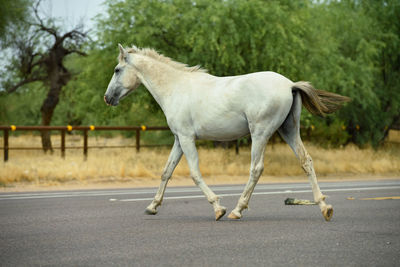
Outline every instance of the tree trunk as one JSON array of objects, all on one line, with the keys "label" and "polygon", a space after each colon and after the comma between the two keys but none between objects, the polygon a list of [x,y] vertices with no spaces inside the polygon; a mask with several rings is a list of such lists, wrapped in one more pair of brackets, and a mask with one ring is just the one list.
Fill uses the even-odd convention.
[{"label": "tree trunk", "polygon": [[[41,107],[42,121],[41,125],[45,126],[49,126],[55,109],[59,101],[59,95],[61,91],[62,87],[61,85],[56,85],[58,86],[52,86],[52,87],[49,92]],[[45,152],[50,151],[52,154],[53,150],[51,140],[50,131],[41,131],[42,147],[44,151]]]}]

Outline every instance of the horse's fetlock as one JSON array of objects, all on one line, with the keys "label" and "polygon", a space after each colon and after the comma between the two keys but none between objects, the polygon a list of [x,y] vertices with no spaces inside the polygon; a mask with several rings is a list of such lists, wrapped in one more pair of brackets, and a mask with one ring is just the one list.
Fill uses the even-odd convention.
[{"label": "horse's fetlock", "polygon": [[322,195],[315,200],[317,204],[318,202],[318,204],[325,201],[326,197],[325,195]]},{"label": "horse's fetlock", "polygon": [[238,203],[238,208],[239,206],[241,210],[246,209],[248,209],[248,203],[244,200],[240,199]]},{"label": "horse's fetlock", "polygon": [[156,198],[152,201],[154,202],[152,203],[154,207],[156,207],[161,206],[162,202],[162,198]]}]

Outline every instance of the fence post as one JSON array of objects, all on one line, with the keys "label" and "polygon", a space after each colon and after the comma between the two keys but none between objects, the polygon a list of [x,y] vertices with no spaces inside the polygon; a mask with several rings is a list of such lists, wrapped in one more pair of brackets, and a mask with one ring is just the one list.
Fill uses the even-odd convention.
[{"label": "fence post", "polygon": [[136,151],[139,152],[140,150],[140,131],[138,128],[136,131]]},{"label": "fence post", "polygon": [[64,160],[65,156],[65,130],[61,130],[61,156]]},{"label": "fence post", "polygon": [[88,148],[88,131],[86,128],[84,131],[83,129],[84,137],[84,144],[83,148],[84,158],[85,162],[87,160]]},{"label": "fence post", "polygon": [[4,162],[8,161],[9,144],[8,143],[9,134],[8,129],[4,129]]}]

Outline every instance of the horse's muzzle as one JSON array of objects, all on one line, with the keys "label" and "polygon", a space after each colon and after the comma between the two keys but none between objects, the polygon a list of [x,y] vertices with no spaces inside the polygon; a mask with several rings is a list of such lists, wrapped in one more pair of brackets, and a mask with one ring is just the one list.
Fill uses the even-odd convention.
[{"label": "horse's muzzle", "polygon": [[109,106],[114,106],[118,105],[118,101],[113,97],[110,98],[105,95],[104,94],[104,99],[105,103]]}]

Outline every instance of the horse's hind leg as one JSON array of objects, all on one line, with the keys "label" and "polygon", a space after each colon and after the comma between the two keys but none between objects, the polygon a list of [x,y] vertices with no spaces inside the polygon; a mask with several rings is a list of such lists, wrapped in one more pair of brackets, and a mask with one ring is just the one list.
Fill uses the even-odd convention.
[{"label": "horse's hind leg", "polygon": [[333,206],[325,204],[325,196],[322,194],[318,184],[315,172],[313,165],[313,162],[311,157],[306,150],[300,138],[296,142],[296,153],[301,163],[303,169],[306,173],[310,181],[312,188],[314,199],[316,203],[318,203],[322,213],[326,221],[328,221],[332,218],[333,214]]},{"label": "horse's hind leg", "polygon": [[179,162],[182,156],[182,150],[179,141],[177,137],[175,137],[175,141],[167,162],[162,175],[161,178],[161,182],[158,190],[153,200],[150,205],[146,208],[146,213],[152,215],[158,214],[157,213],[157,207],[161,205],[166,187],[169,180],[175,168]]},{"label": "horse's hind leg", "polygon": [[202,178],[199,168],[199,162],[198,155],[195,144],[194,138],[183,136],[179,136],[180,143],[190,169],[190,173],[192,178],[194,182],[203,192],[210,204],[212,204],[214,209],[215,215],[215,219],[218,220],[223,216],[224,216],[226,212],[226,208],[220,205],[220,200],[218,196],[208,187]]},{"label": "horse's hind leg", "polygon": [[298,92],[294,99],[291,111],[285,121],[279,129],[278,131],[282,137],[289,145],[299,159],[302,167],[308,177],[311,184],[314,198],[315,202],[317,202],[326,221],[328,221],[332,218],[333,214],[333,210],[332,206],[325,203],[325,196],[322,194],[318,184],[314,168],[312,159],[306,150],[300,137],[300,123],[301,103],[301,99]]}]

